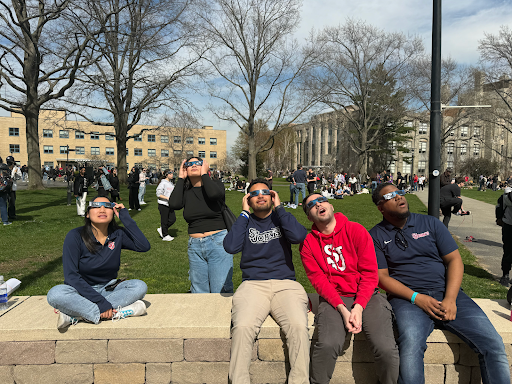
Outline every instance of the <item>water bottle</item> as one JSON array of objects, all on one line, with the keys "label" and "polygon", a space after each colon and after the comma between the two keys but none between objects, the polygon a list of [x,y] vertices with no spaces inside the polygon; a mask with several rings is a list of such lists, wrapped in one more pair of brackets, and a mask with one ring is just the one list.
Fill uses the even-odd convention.
[{"label": "water bottle", "polygon": [[4,277],[0,275],[0,311],[2,311],[8,309],[8,303],[7,288],[7,284],[5,284]]}]

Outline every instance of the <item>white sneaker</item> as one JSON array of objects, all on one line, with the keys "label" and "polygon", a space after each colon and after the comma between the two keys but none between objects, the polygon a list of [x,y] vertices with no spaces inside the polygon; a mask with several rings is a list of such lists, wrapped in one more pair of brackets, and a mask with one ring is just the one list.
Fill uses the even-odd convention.
[{"label": "white sneaker", "polygon": [[141,211],[141,208],[140,208],[138,209],[137,210],[137,211]]},{"label": "white sneaker", "polygon": [[112,322],[117,321],[126,317],[133,316],[140,316],[146,314],[146,307],[143,301],[139,300],[137,300],[137,301],[130,305],[118,309],[112,318]]},{"label": "white sneaker", "polygon": [[161,239],[164,241],[170,241],[174,240],[174,237],[172,237],[169,235],[166,236]]},{"label": "white sneaker", "polygon": [[58,322],[57,325],[57,329],[63,329],[69,326],[70,325],[74,325],[78,323],[83,318],[79,317],[72,317],[61,312],[59,312]]},{"label": "white sneaker", "polygon": [[157,232],[158,232],[161,238],[163,238],[162,231],[161,227],[159,227],[158,229],[157,227]]},{"label": "white sneaker", "polygon": [[146,205],[147,203],[143,201],[144,202],[140,202],[140,205]]}]

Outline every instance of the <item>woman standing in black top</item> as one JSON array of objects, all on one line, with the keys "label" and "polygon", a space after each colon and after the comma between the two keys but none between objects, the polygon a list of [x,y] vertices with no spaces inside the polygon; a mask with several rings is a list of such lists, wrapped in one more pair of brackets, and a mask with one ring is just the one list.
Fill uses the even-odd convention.
[{"label": "woman standing in black top", "polygon": [[118,174],[117,168],[113,168],[108,178],[112,188],[110,191],[112,201],[115,202],[120,198],[119,191],[120,193]]},{"label": "woman standing in black top", "polygon": [[169,199],[169,208],[173,210],[179,210],[183,208],[183,216],[188,224],[189,242],[188,240],[189,275],[192,293],[208,293],[233,292],[232,274],[233,270],[233,257],[224,250],[223,241],[227,233],[226,227],[221,212],[225,196],[224,186],[222,182],[213,180],[208,176],[209,164],[200,158],[193,157],[183,161],[180,167],[178,180]]}]

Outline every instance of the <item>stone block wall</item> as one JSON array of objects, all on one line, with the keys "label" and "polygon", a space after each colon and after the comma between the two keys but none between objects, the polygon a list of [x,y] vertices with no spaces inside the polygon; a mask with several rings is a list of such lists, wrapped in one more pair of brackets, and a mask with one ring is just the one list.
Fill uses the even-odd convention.
[{"label": "stone block wall", "polygon": [[[202,383],[214,384],[227,383],[230,352],[230,339],[135,339],[131,340],[97,340],[0,342],[0,384],[27,383],[72,383],[76,384],[169,383],[193,384]],[[426,382],[430,384],[481,384],[478,360],[475,353],[465,344],[429,342],[425,358],[425,368]],[[338,359],[331,384],[378,384],[373,367],[373,357],[366,339],[347,340],[344,352]],[[261,339],[256,341],[250,372],[252,383],[286,383],[288,368],[285,342],[281,339]],[[512,345],[507,344],[508,358],[512,362]]]}]

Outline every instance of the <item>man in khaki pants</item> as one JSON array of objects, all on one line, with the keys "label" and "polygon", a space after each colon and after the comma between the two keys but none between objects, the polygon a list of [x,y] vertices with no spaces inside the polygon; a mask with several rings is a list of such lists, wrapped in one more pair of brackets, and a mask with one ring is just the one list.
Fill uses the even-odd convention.
[{"label": "man in khaki pants", "polygon": [[291,244],[301,243],[307,235],[306,229],[288,212],[282,207],[278,194],[270,189],[268,182],[264,179],[256,179],[251,182],[242,201],[243,210],[224,240],[224,248],[228,253],[235,254],[241,251],[242,255],[240,264],[243,281],[233,296],[232,311],[232,341],[229,374],[230,382],[236,384],[250,383],[249,369],[251,361],[253,345],[262,324],[270,313],[279,325],[286,337],[290,367],[288,384],[309,384],[309,349],[310,345],[307,322],[308,297],[302,286],[296,281],[292,258]]}]

